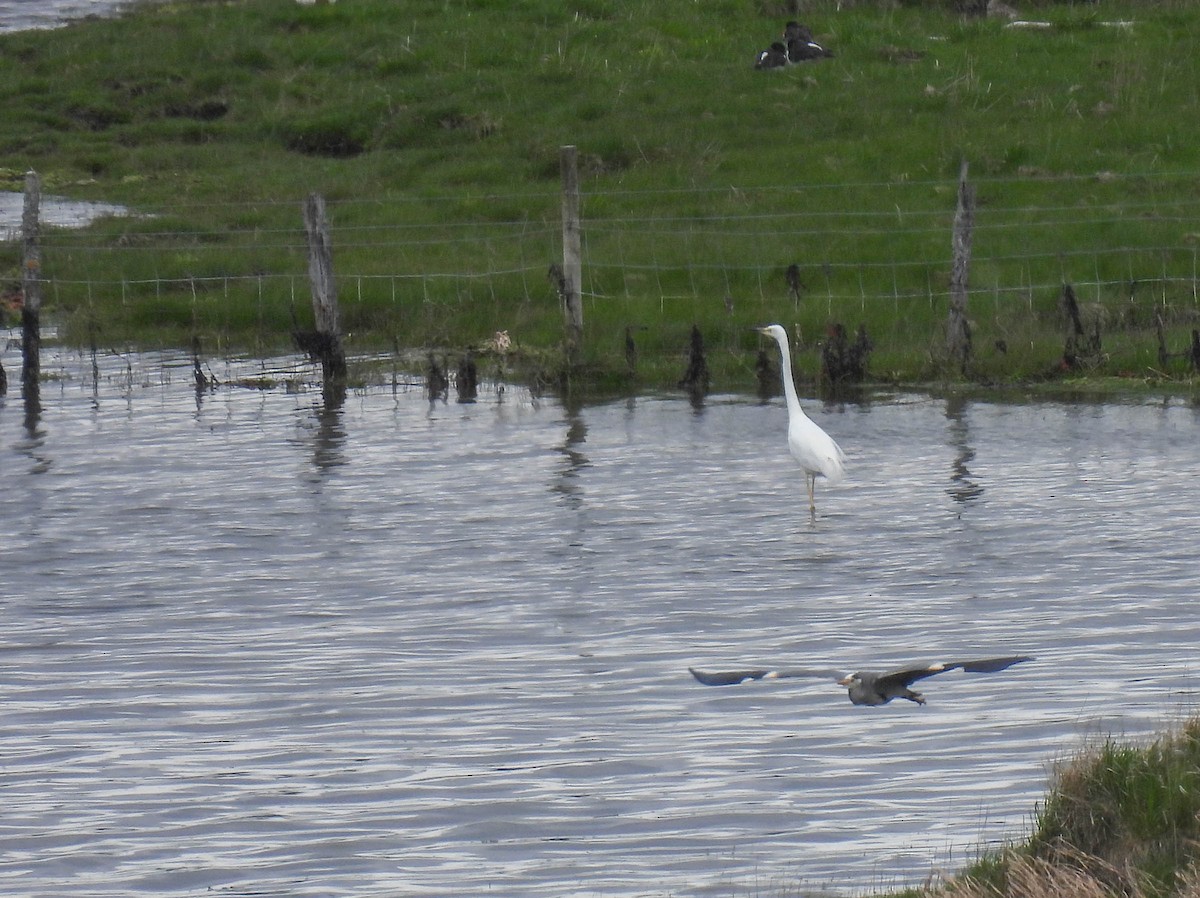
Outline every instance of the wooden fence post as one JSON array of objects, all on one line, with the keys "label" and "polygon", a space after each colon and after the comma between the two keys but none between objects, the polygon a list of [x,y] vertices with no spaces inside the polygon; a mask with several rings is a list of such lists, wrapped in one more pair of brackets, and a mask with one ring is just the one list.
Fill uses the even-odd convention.
[{"label": "wooden fence post", "polygon": [[562,183],[563,284],[561,291],[565,323],[567,358],[571,366],[577,363],[582,341],[583,319],[581,292],[582,262],[581,257],[580,206],[579,184],[576,146],[563,146],[560,151],[560,164]]},{"label": "wooden fence post", "polygon": [[957,207],[953,224],[952,243],[953,255],[947,340],[949,357],[956,361],[961,371],[965,370],[972,353],[971,335],[967,312],[969,273],[971,254],[974,205],[974,189],[967,180],[968,164],[965,160],[961,163]]},{"label": "wooden fence post", "polygon": [[23,394],[27,401],[37,402],[40,391],[40,314],[41,292],[40,221],[40,177],[32,170],[26,173],[22,222],[23,242],[22,275],[23,301],[22,314]]},{"label": "wooden fence post", "polygon": [[347,373],[346,361],[340,335],[337,290],[333,270],[331,237],[324,199],[319,193],[311,193],[304,204],[304,220],[309,252],[308,268],[316,332],[308,341],[297,339],[311,356],[320,360],[326,387],[345,381]]}]

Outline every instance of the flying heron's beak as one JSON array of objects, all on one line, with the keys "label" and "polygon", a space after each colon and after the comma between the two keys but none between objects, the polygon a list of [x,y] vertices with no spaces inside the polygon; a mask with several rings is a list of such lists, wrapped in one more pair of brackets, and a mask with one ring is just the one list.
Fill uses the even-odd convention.
[{"label": "flying heron's beak", "polygon": [[852,682],[854,678],[852,675],[848,675],[836,681],[839,686],[849,686]]},{"label": "flying heron's beak", "polygon": [[767,327],[763,326],[755,326],[750,329],[759,334],[765,335],[767,332]]}]

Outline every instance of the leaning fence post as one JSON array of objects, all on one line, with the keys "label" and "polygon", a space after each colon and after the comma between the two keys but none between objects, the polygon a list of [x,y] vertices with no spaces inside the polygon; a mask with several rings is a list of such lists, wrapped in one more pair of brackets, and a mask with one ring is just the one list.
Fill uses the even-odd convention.
[{"label": "leaning fence post", "polygon": [[309,252],[308,267],[316,331],[307,345],[301,346],[321,362],[324,381],[327,386],[336,381],[344,381],[347,373],[345,357],[340,336],[337,291],[333,270],[331,237],[324,199],[319,193],[311,193],[304,204],[304,220]]},{"label": "leaning fence post", "polygon": [[953,257],[950,290],[950,303],[947,340],[949,356],[958,363],[960,370],[965,369],[972,352],[970,327],[967,316],[968,285],[971,254],[974,205],[974,189],[967,180],[968,164],[965,160],[961,163],[957,207],[953,224],[952,241]]},{"label": "leaning fence post", "polygon": [[40,177],[32,170],[26,173],[22,222],[23,242],[22,275],[23,303],[22,312],[23,394],[27,399],[37,400],[40,387],[40,315],[41,293],[40,222]]},{"label": "leaning fence post", "polygon": [[567,355],[570,364],[577,363],[582,340],[583,320],[581,293],[582,262],[581,257],[580,206],[579,184],[576,146],[563,146],[560,151],[560,163],[562,182],[563,283],[561,293],[565,323]]}]

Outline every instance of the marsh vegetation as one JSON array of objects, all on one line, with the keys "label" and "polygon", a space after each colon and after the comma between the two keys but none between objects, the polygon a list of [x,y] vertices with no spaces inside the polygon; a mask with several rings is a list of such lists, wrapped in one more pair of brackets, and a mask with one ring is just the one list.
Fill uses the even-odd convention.
[{"label": "marsh vegetation", "polygon": [[1085,750],[1060,767],[1043,806],[1037,810],[1034,833],[1024,845],[985,858],[936,893],[943,898],[988,898],[992,896],[1024,896],[1028,898],[1089,898],[1120,895],[1129,898],[1194,898],[1200,894],[1200,871],[1196,848],[1200,834],[1200,720],[1195,718],[1143,745],[1109,738]]}]

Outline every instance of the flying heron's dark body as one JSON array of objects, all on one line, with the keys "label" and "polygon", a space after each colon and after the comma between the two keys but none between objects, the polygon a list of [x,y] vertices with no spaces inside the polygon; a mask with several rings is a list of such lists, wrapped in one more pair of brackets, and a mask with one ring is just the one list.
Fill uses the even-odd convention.
[{"label": "flying heron's dark body", "polygon": [[750,680],[802,677],[832,677],[841,685],[848,687],[850,701],[857,705],[883,705],[898,697],[920,704],[926,704],[923,696],[909,688],[916,681],[949,671],[959,669],[969,673],[990,673],[1004,670],[1016,664],[1033,660],[1030,656],[1009,656],[1007,657],[935,663],[929,665],[908,667],[885,673],[861,671],[845,676],[833,671],[802,669],[756,669],[710,672],[689,668],[694,677],[703,684],[713,686],[734,685]]}]

